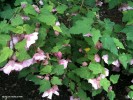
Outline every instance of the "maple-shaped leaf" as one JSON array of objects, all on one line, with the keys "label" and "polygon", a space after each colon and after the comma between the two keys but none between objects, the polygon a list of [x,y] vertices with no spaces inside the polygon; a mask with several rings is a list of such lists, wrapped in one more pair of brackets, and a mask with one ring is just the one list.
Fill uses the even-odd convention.
[{"label": "maple-shaped leaf", "polygon": [[73,34],[78,34],[82,33],[85,34],[89,32],[90,32],[91,26],[93,22],[93,19],[89,18],[91,19],[85,17],[83,18],[82,19],[82,20],[75,21],[77,22],[73,25],[74,26],[70,28],[70,33]]}]

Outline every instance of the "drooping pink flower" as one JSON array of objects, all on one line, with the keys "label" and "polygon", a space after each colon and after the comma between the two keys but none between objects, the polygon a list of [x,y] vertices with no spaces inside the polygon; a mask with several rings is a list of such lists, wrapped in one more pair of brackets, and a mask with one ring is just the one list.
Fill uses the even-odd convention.
[{"label": "drooping pink flower", "polygon": [[130,64],[131,65],[133,65],[133,59],[131,59]]},{"label": "drooping pink flower", "polygon": [[96,0],[96,5],[101,7],[103,4],[104,3],[98,0]]},{"label": "drooping pink flower", "polygon": [[109,70],[106,68],[103,69],[105,70],[103,74],[100,74],[100,77],[103,79],[108,76],[109,76]]},{"label": "drooping pink flower", "polygon": [[13,49],[14,45],[20,41],[20,37],[14,35],[13,37],[12,35],[12,39],[10,41],[10,48]]},{"label": "drooping pink flower", "polygon": [[53,11],[51,12],[56,12],[58,10],[55,8],[51,10]]},{"label": "drooping pink flower", "polygon": [[89,64],[87,62],[83,62],[82,65],[83,66],[87,66]]},{"label": "drooping pink flower", "polygon": [[37,32],[33,32],[35,33],[25,35],[25,37],[24,37],[26,40],[26,48],[28,48],[33,44],[34,44],[37,39],[38,39],[38,34],[40,33]]},{"label": "drooping pink flower", "polygon": [[54,33],[57,37],[60,33],[58,31],[54,31]]},{"label": "drooping pink flower", "polygon": [[60,22],[58,20],[55,25],[58,26],[60,26]]},{"label": "drooping pink flower", "polygon": [[82,35],[85,37],[89,37],[93,36],[89,33]]},{"label": "drooping pink flower", "polygon": [[39,48],[38,47],[37,53],[34,54],[33,58],[36,62],[37,61],[45,60],[46,57],[43,51]]},{"label": "drooping pink flower", "polygon": [[108,55],[106,54],[107,55],[103,55],[102,58],[104,61],[104,62],[108,64]]},{"label": "drooping pink flower", "polygon": [[40,10],[38,6],[36,5],[32,5],[37,13],[40,13]]},{"label": "drooping pink flower", "polygon": [[36,63],[33,59],[32,57],[31,59],[25,60],[22,62],[21,63],[24,68],[26,67],[30,67],[29,66],[34,64],[35,63]]},{"label": "drooping pink flower", "polygon": [[95,46],[97,48],[95,49],[99,49],[98,50],[102,48],[102,43],[101,43],[98,41]]},{"label": "drooping pink flower", "polygon": [[9,75],[12,70],[14,70],[13,66],[14,66],[15,61],[13,60],[11,60],[1,69],[4,73]]},{"label": "drooping pink flower", "polygon": [[94,59],[96,62],[100,62],[100,60],[101,60],[99,55],[97,54],[95,54]]},{"label": "drooping pink flower", "polygon": [[109,76],[109,71],[106,67],[105,69],[105,72],[104,73],[99,75],[97,78],[89,79],[88,80],[89,83],[91,83],[93,88],[97,90],[98,89],[101,87],[100,84],[100,80],[105,78],[105,77]]},{"label": "drooping pink flower", "polygon": [[75,98],[72,96],[70,96],[70,100],[80,100],[80,98]]},{"label": "drooping pink flower", "polygon": [[121,11],[132,10],[133,10],[133,8],[129,6],[127,5],[129,4],[122,4],[120,8],[117,10]]},{"label": "drooping pink flower", "polygon": [[64,69],[66,69],[68,64],[68,60],[62,59],[58,61],[59,64],[64,66]]},{"label": "drooping pink flower", "polygon": [[93,88],[97,90],[98,89],[100,88],[100,80],[96,78],[94,79],[89,79],[88,82],[91,83]]},{"label": "drooping pink flower", "polygon": [[79,48],[79,52],[83,52],[82,48]]},{"label": "drooping pink flower", "polygon": [[120,65],[120,62],[117,60],[116,60],[111,63],[117,67],[121,66]]},{"label": "drooping pink flower", "polygon": [[52,99],[52,95],[55,94],[58,96],[59,96],[59,94],[58,90],[59,90],[57,85],[54,86],[50,89],[44,92],[42,96],[42,97],[46,97],[50,99]]},{"label": "drooping pink flower", "polygon": [[59,59],[63,58],[62,57],[62,52],[59,51],[59,52],[54,53],[54,57],[55,56]]}]

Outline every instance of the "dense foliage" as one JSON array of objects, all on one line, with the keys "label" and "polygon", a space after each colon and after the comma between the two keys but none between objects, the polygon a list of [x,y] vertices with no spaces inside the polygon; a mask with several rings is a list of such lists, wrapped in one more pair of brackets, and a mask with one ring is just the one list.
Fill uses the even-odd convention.
[{"label": "dense foliage", "polygon": [[[35,84],[40,86],[39,90],[43,97],[47,97],[51,99],[53,94],[59,95],[59,90],[58,86],[63,85],[67,86],[72,95],[71,99],[75,98],[79,98],[82,100],[90,100],[94,96],[101,93],[102,91],[106,91],[107,95],[110,100],[114,100],[115,96],[112,86],[118,82],[120,76],[119,71],[121,70],[123,74],[127,74],[129,75],[133,73],[133,67],[132,69],[133,59],[132,61],[133,55],[133,33],[133,2],[130,0],[108,0],[102,1],[96,0],[13,0],[10,1],[6,0],[0,0],[1,7],[0,8],[0,65],[1,69],[0,70],[9,75],[13,71],[19,71],[19,78],[24,77],[27,79],[25,80],[33,81]],[[118,8],[118,11],[122,13],[122,23],[116,23],[107,18],[101,19],[100,10],[103,4],[108,5],[108,9]],[[129,98],[133,98],[133,87],[132,85],[128,87],[131,89],[128,95]],[[113,71],[119,72],[116,74],[111,74]]]}]

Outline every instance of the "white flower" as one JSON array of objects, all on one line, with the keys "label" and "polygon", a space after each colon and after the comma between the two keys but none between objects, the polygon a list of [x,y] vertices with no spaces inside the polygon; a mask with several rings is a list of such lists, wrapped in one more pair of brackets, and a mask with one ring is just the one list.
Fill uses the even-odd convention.
[{"label": "white flower", "polygon": [[106,67],[105,70],[104,74],[100,74],[100,77],[103,79],[108,76],[109,76],[109,71]]},{"label": "white flower", "polygon": [[39,33],[38,32],[34,32],[34,33],[26,35],[25,36],[24,38],[26,39],[26,48],[28,48],[33,44],[34,44],[37,39],[38,39],[38,35]]},{"label": "white flower", "polygon": [[96,78],[92,79],[89,79],[88,82],[91,83],[93,88],[97,90],[98,89],[100,88],[100,80],[99,80]]},{"label": "white flower", "polygon": [[40,5],[44,5],[43,1],[41,0],[39,2]]}]

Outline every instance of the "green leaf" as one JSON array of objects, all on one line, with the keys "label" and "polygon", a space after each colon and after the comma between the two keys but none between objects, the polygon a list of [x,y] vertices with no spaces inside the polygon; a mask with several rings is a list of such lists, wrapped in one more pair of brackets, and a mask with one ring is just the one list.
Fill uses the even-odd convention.
[{"label": "green leaf", "polygon": [[110,81],[108,80],[106,79],[108,78],[103,78],[105,79],[101,79],[100,82],[100,86],[102,86],[104,90],[108,92],[108,89],[110,85]]},{"label": "green leaf", "polygon": [[21,61],[19,62],[32,58],[30,56],[25,49],[21,49],[20,51],[16,52],[16,56],[18,60],[19,61]]},{"label": "green leaf", "polygon": [[92,74],[90,70],[88,69],[90,68],[84,67],[80,67],[82,68],[78,68],[74,70],[73,71],[73,72],[82,78],[87,79],[92,77]]},{"label": "green leaf", "polygon": [[79,89],[78,92],[78,97],[82,100],[87,100],[87,95],[85,91],[81,89]]},{"label": "green leaf", "polygon": [[58,13],[63,14],[64,12],[67,8],[67,6],[63,4],[58,6],[57,7],[56,9]]},{"label": "green leaf", "polygon": [[23,26],[17,26],[17,27],[12,29],[13,32],[16,33],[21,34],[25,31],[24,30]]},{"label": "green leaf", "polygon": [[103,67],[98,63],[90,63],[88,67],[93,73],[94,74],[98,74],[103,72]]},{"label": "green leaf", "polygon": [[132,57],[130,54],[127,54],[123,53],[119,55],[119,59],[121,63],[126,70],[127,66],[127,65],[130,61]]},{"label": "green leaf", "polygon": [[115,99],[115,95],[114,91],[109,91],[107,95],[109,99],[110,100],[114,100]]},{"label": "green leaf", "polygon": [[53,26],[53,28],[55,31],[62,32],[61,28],[58,26]]},{"label": "green leaf", "polygon": [[110,77],[110,81],[114,84],[116,84],[118,81],[120,75],[111,75]]},{"label": "green leaf", "polygon": [[21,16],[17,15],[17,16],[11,19],[11,25],[13,26],[17,26],[23,24],[23,20],[22,20]]},{"label": "green leaf", "polygon": [[47,66],[43,66],[43,67],[40,72],[41,75],[42,73],[42,75],[50,73],[52,70],[52,66],[48,65]]},{"label": "green leaf", "polygon": [[130,85],[129,88],[133,90],[133,85]]},{"label": "green leaf", "polygon": [[12,26],[8,24],[6,20],[2,21],[0,23],[0,33],[8,33],[10,29],[11,31],[12,27]]},{"label": "green leaf", "polygon": [[32,5],[28,5],[28,3],[24,9],[24,11],[26,14],[35,15],[33,16],[37,15],[37,14],[33,6]]},{"label": "green leaf", "polygon": [[121,0],[109,0],[109,8],[111,9],[115,7],[116,6],[121,3]]},{"label": "green leaf", "polygon": [[10,35],[2,34],[0,34],[0,44],[2,44],[2,46],[6,46],[8,41],[10,40]]},{"label": "green leaf", "polygon": [[125,11],[124,10],[123,15],[122,21],[125,22],[130,22],[133,18],[133,10],[127,10],[129,11]]},{"label": "green leaf", "polygon": [[113,38],[114,42],[116,46],[122,49],[125,49],[122,43],[123,42],[120,42],[117,38]]},{"label": "green leaf", "polygon": [[20,51],[25,48],[26,44],[26,40],[24,40],[19,42],[15,45],[15,49],[20,50]]},{"label": "green leaf", "polygon": [[100,31],[93,28],[91,31],[92,37],[92,39],[95,45],[96,45],[96,44],[101,36]]},{"label": "green leaf", "polygon": [[74,26],[70,28],[70,33],[73,34],[81,34],[79,33],[88,34],[86,33],[90,32],[91,26],[93,22],[93,19],[89,18],[82,18],[82,20],[80,20],[76,21],[75,25],[72,25]]},{"label": "green leaf", "polygon": [[10,57],[12,56],[13,52],[9,47],[4,47],[0,52],[0,63],[6,60]]},{"label": "green leaf", "polygon": [[133,33],[132,35],[133,31],[133,26],[127,26],[120,32],[124,32],[126,34],[127,38],[127,40],[129,40],[133,41]]},{"label": "green leaf", "polygon": [[64,67],[61,65],[57,65],[53,67],[52,73],[53,73],[57,75],[62,75],[64,72]]},{"label": "green leaf", "polygon": [[133,97],[133,91],[130,91],[128,94],[130,99],[132,99]]},{"label": "green leaf", "polygon": [[51,26],[55,25],[56,18],[55,17],[55,16],[49,13],[45,13],[47,14],[40,14],[38,17],[38,19],[39,21],[44,23],[48,25],[53,25]]},{"label": "green leaf", "polygon": [[104,48],[112,52],[113,54],[118,55],[118,51],[113,40],[114,39],[107,35],[106,36],[104,35],[101,39],[101,40],[103,44],[103,48]]},{"label": "green leaf", "polygon": [[59,79],[59,78],[54,76],[53,78],[52,76],[51,83],[54,85],[62,85],[61,79]]},{"label": "green leaf", "polygon": [[51,86],[50,82],[44,79],[44,81],[43,79],[39,88],[40,93],[48,90],[52,87]]},{"label": "green leaf", "polygon": [[24,24],[23,26],[24,30],[27,34],[33,33],[35,28],[33,25]]},{"label": "green leaf", "polygon": [[93,90],[92,92],[92,96],[95,96],[101,93],[103,91],[100,89],[96,90]]}]

